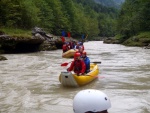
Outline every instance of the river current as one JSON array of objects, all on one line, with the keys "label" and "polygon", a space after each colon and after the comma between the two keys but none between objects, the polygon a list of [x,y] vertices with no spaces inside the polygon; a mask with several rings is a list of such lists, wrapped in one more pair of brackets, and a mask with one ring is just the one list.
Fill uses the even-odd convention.
[{"label": "river current", "polygon": [[71,59],[61,58],[62,50],[48,51],[43,51],[34,53],[22,54],[3,54],[8,60],[4,61],[0,61],[0,113],[73,113],[72,105],[75,94],[81,90],[86,89],[97,89],[102,91],[107,94],[111,101],[112,107],[108,111],[111,113],[150,113],[150,50],[139,47],[129,47],[117,44],[105,44],[101,41],[91,41],[84,43],[85,49],[91,62],[98,61],[97,62],[101,61],[101,64],[98,64],[100,71],[99,78],[91,83],[81,87],[75,88],[69,88],[63,87],[60,83],[58,78],[61,71],[66,71],[66,67],[61,67],[60,65],[65,62],[69,62],[73,60]]}]

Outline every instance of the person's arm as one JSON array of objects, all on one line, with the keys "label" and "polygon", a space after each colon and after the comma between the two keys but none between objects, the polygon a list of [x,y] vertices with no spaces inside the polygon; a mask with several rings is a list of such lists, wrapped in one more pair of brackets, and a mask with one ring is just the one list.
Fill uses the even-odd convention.
[{"label": "person's arm", "polygon": [[75,44],[74,49],[76,49],[76,45]]},{"label": "person's arm", "polygon": [[87,70],[90,70],[90,61],[88,57],[87,58]]},{"label": "person's arm", "polygon": [[84,45],[82,45],[82,49],[84,50]]},{"label": "person's arm", "polygon": [[82,68],[81,73],[84,74],[86,69],[86,66],[84,62],[85,61],[81,61],[82,65]]},{"label": "person's arm", "polygon": [[74,67],[74,61],[73,61],[70,66],[67,70],[68,71],[72,71]]}]

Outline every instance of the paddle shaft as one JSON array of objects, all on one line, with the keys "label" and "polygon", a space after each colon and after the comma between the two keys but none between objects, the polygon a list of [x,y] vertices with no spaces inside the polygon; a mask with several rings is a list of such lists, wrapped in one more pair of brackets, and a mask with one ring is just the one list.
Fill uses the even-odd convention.
[{"label": "paddle shaft", "polygon": [[91,63],[96,63],[99,64],[97,63],[101,64],[101,61],[97,62],[95,61]]},{"label": "paddle shaft", "polygon": [[[62,66],[67,66],[69,63],[74,62],[72,61],[68,63],[64,63],[60,65]],[[92,62],[90,63],[94,63],[99,64],[97,63],[101,64],[101,61],[97,62]]]}]

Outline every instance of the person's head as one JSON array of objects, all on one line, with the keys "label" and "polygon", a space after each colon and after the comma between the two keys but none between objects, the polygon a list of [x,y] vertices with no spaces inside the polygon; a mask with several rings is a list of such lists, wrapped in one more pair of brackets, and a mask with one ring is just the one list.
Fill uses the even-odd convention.
[{"label": "person's head", "polygon": [[78,43],[81,45],[83,45],[83,43],[81,42]]},{"label": "person's head", "polygon": [[79,46],[79,52],[82,53],[83,51],[83,47],[81,46]]},{"label": "person's head", "polygon": [[76,41],[76,45],[79,45],[78,41],[77,43]]},{"label": "person's head", "polygon": [[66,42],[67,46],[69,43],[70,42]]},{"label": "person's head", "polygon": [[87,55],[88,54],[84,51],[83,50],[82,57],[83,58],[85,58]]},{"label": "person's head", "polygon": [[80,60],[81,54],[78,52],[74,54],[74,60]]},{"label": "person's head", "polygon": [[88,90],[83,90],[77,93],[74,98],[73,101],[73,107],[74,113],[108,113],[107,111],[111,106],[110,100],[109,99],[107,95],[101,91],[92,89],[86,89]]}]

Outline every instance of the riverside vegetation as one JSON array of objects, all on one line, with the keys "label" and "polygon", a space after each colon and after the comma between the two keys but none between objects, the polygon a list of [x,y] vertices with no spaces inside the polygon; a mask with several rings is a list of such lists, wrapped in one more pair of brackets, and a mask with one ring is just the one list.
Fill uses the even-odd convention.
[{"label": "riverside vegetation", "polygon": [[[0,51],[3,52],[4,45],[9,45],[13,46],[16,40],[23,39],[30,41],[32,36],[31,33],[31,29],[35,26],[39,26],[43,28],[48,32],[57,36],[61,36],[61,31],[63,30],[71,32],[72,37],[78,37],[80,38],[82,34],[88,34],[89,41],[96,37],[103,37],[98,40],[104,40],[105,43],[119,43],[124,44],[130,46],[147,46],[150,42],[150,0],[127,0],[118,8],[112,7],[108,7],[101,4],[97,4],[94,0],[39,0],[31,0],[33,1],[25,0],[12,0],[14,1],[6,0],[0,0],[0,9],[1,13],[0,22],[0,34],[6,34],[14,38],[15,40],[5,41],[8,44],[4,44],[4,41],[0,40]],[[39,40],[35,39],[31,41],[33,44],[42,43]],[[104,38],[106,37],[113,37],[111,38]],[[4,49],[10,49],[9,47]],[[52,49],[56,49],[55,47]],[[29,48],[30,49],[33,47]]]}]

